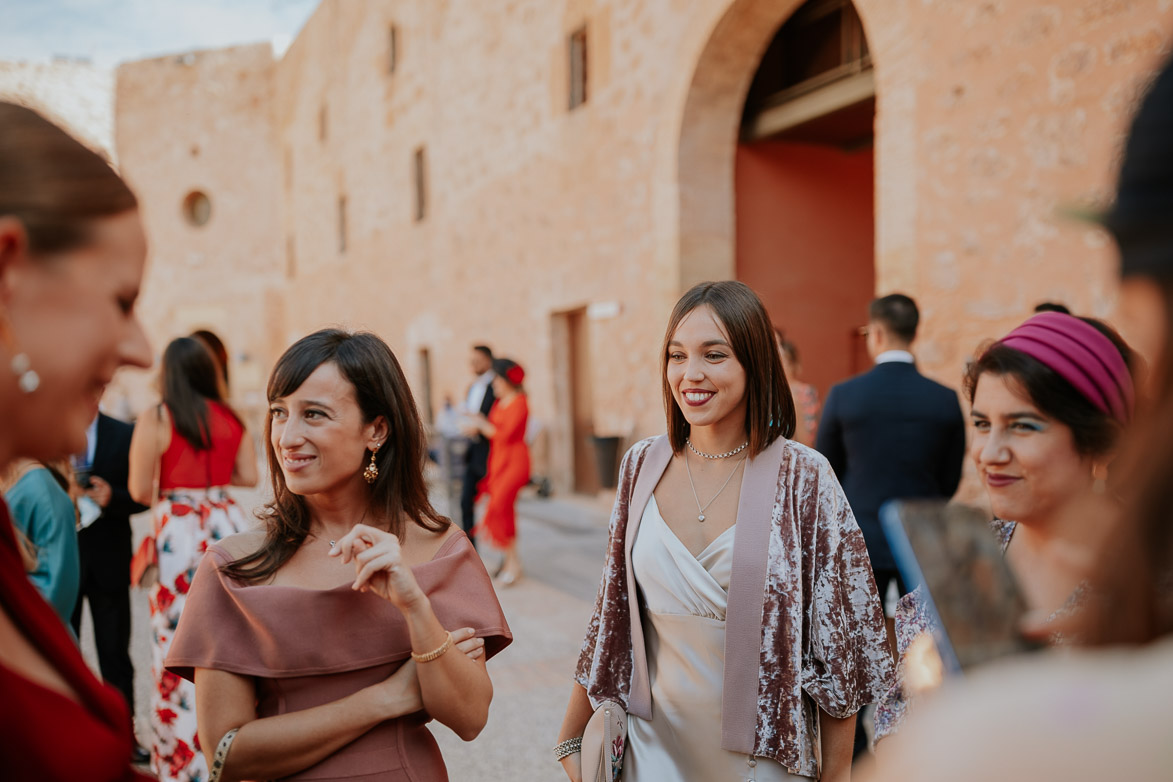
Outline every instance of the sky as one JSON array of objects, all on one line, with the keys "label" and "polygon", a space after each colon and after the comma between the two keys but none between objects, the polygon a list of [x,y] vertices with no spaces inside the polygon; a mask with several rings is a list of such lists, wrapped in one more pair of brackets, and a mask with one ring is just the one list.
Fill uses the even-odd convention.
[{"label": "sky", "polygon": [[86,59],[100,66],[112,66],[121,62],[192,50],[269,41],[281,55],[316,7],[320,0],[0,0],[0,61],[48,62],[57,57]]}]

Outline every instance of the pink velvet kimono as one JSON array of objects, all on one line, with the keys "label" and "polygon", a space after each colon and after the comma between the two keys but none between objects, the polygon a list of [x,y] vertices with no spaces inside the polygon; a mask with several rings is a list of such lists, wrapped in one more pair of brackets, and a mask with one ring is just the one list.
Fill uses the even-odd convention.
[{"label": "pink velvet kimono", "polygon": [[[737,517],[726,626],[722,703],[721,746],[726,750],[776,760],[796,775],[818,777],[818,709],[838,718],[848,717],[886,692],[894,671],[883,616],[863,538],[842,490],[825,458],[812,449],[780,437],[759,455],[746,462]],[[651,691],[642,625],[630,555],[643,511],[673,454],[666,435],[636,443],[624,457],[612,519],[605,570],[575,676],[594,701],[613,698],[642,719],[651,719]]]}]

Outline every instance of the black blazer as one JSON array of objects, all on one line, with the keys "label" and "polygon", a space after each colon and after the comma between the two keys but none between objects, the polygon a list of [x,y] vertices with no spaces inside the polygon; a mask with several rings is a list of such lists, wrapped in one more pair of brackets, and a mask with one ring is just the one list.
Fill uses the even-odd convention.
[{"label": "black blazer", "polygon": [[[490,440],[478,432],[475,436],[471,437],[467,453],[467,468],[477,475],[483,476],[487,471],[487,464],[490,447]],[[495,401],[495,394],[491,381],[486,390],[479,411],[482,415],[487,416],[492,408]]]},{"label": "black blazer", "polygon": [[896,362],[876,365],[872,370],[834,386],[826,398],[815,447],[829,459],[863,532],[874,569],[890,570],[896,566],[879,525],[878,510],[886,500],[902,498],[950,498],[958,490],[966,446],[966,429],[956,392],[921,375],[913,364]]},{"label": "black blazer", "polygon": [[131,531],[129,516],[148,509],[131,499],[128,488],[129,452],[133,426],[104,414],[99,414],[92,468],[92,473],[108,482],[112,489],[111,501],[97,520],[79,533],[79,546],[83,567],[108,589],[115,589],[129,585],[129,569],[131,554]]}]

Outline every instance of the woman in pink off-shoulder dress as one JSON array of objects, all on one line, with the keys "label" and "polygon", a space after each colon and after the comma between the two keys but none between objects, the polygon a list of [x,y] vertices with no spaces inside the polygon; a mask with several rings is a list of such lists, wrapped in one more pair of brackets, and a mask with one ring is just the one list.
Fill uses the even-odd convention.
[{"label": "woman in pink off-shoulder dress", "polygon": [[211,545],[193,583],[166,663],[170,672],[195,683],[199,738],[214,779],[404,780],[447,780],[444,761],[426,723],[435,719],[469,741],[484,727],[493,691],[484,662],[512,640],[485,568],[465,534],[430,507],[423,475],[424,432],[406,380],[391,350],[373,334],[323,330],[299,340],[279,360],[269,381],[268,455],[275,498],[265,511],[266,529],[235,536]]}]

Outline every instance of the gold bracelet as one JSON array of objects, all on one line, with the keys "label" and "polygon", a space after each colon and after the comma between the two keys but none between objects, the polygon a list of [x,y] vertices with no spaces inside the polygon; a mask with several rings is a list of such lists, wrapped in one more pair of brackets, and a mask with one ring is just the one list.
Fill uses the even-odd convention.
[{"label": "gold bracelet", "polygon": [[445,642],[438,648],[430,652],[418,654],[413,651],[411,654],[412,659],[418,663],[427,663],[439,658],[449,650],[453,643],[452,633],[447,632]]}]

